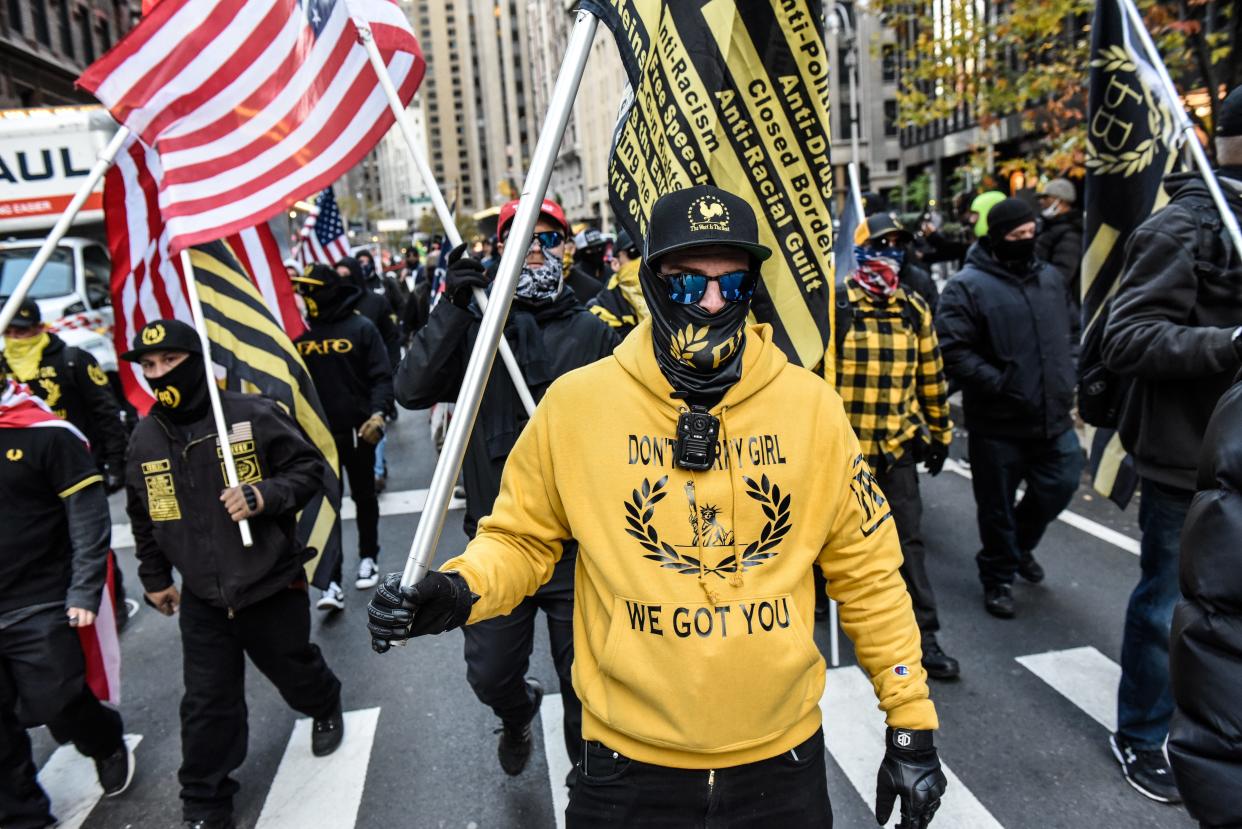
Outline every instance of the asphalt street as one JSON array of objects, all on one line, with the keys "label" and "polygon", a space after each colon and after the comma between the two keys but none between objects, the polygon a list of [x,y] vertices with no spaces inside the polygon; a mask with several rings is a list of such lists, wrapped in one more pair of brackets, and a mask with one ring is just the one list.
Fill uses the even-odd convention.
[{"label": "asphalt street", "polygon": [[[963,663],[963,678],[931,687],[942,725],[937,740],[952,783],[936,825],[958,829],[980,827],[1190,827],[1195,824],[1182,809],[1149,802],[1126,785],[1108,748],[1125,602],[1138,574],[1136,504],[1125,513],[1083,489],[1070,509],[1074,523],[1054,522],[1037,554],[1049,574],[1043,586],[1017,586],[1018,618],[1002,621],[984,613],[973,558],[978,546],[968,468],[954,465],[935,479],[924,476],[924,531],[940,607],[943,647]],[[559,697],[549,697],[536,732],[537,751],[522,776],[506,777],[495,758],[497,720],[476,700],[466,682],[460,632],[428,637],[379,657],[371,651],[364,623],[367,593],[354,590],[349,575],[358,562],[352,551],[346,558],[347,608],[331,617],[315,611],[314,636],[343,682],[348,736],[337,756],[311,759],[306,727],[251,665],[248,676],[249,756],[236,775],[243,786],[235,804],[239,826],[266,829],[305,827],[557,827],[567,760],[556,732]],[[44,729],[35,732],[36,759],[64,826],[108,829],[177,827],[181,653],[177,624],[143,605],[123,635],[123,712],[127,732],[139,738],[134,786],[120,798],[99,800],[92,767],[69,747],[58,749]],[[840,668],[830,670],[824,702],[829,784],[837,827],[876,826],[869,812],[884,722],[843,637]],[[400,570],[418,519],[419,491],[429,484],[434,460],[425,413],[403,412],[389,439],[390,484],[383,501],[381,570]],[[541,628],[530,672],[553,693],[557,683]],[[438,562],[462,549],[461,512],[452,512],[440,543]],[[131,597],[139,593],[133,549],[119,551]],[[113,496],[116,543],[124,541],[126,519],[120,498]],[[830,630],[826,621],[816,624],[816,639],[827,658]],[[356,550],[353,521],[345,526],[346,551]]]}]

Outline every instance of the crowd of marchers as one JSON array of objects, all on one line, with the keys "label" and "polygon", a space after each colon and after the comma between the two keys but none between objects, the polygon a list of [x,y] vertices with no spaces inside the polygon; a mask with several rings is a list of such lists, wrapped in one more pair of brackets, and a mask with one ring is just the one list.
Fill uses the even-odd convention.
[{"label": "crowd of marchers", "polygon": [[[558,203],[542,202],[503,333],[538,407],[531,416],[499,360],[487,380],[462,467],[466,550],[410,587],[381,572],[378,496],[387,484],[386,432],[401,408],[433,410],[433,437],[441,438],[483,321],[475,293],[491,291],[518,204],[503,206],[493,241],[415,251],[385,264],[366,251],[336,263],[288,267],[308,329],[295,344],[317,388],[357,519],[357,561],[338,562],[329,587],[312,599],[294,519],[323,483],[325,458],[280,405],[258,395],[219,392],[242,483],[226,486],[198,333],[175,319],[147,323],[122,358],[138,364],[157,401],[147,416],[128,425],[100,367],[45,328],[36,302],[24,302],[4,335],[0,456],[0,826],[31,829],[56,823],[33,761],[27,729],[41,725],[94,761],[105,796],[122,795],[136,771],[119,712],[90,686],[80,631],[96,623],[103,597],[123,608],[125,589],[111,547],[107,494],[124,490],[145,602],[178,621],[183,651],[180,794],[187,827],[228,829],[247,747],[246,657],[297,711],[313,719],[311,752],[331,755],[344,739],[340,681],[311,637],[312,600],[324,614],[344,609],[347,566],[366,595],[374,647],[461,627],[468,683],[499,720],[497,758],[506,775],[524,772],[545,688],[527,676],[538,614],[544,612],[563,705],[569,826],[832,825],[820,711],[825,666],[810,634],[831,596],[888,721],[875,810],[881,824],[897,808],[906,827],[927,827],[947,786],[933,741],[938,722],[927,680],[952,681],[964,671],[939,620],[921,525],[920,474],[968,463],[976,504],[981,612],[1014,620],[1034,598],[1014,586],[1044,581],[1038,544],[1081,484],[1085,456],[1077,425],[1083,216],[1075,183],[1057,178],[1032,199],[988,191],[961,202],[962,234],[907,229],[874,198],[855,236],[854,262],[839,263],[830,365],[794,367],[749,312],[768,250],[752,205],[728,191],[704,185],[661,196],[643,238],[573,230]],[[1185,804],[1205,828],[1242,825],[1242,721],[1232,697],[1241,668],[1242,567],[1242,263],[1200,175],[1168,178],[1169,201],[1127,240],[1122,278],[1097,350],[1102,368],[1127,385],[1117,430],[1141,477],[1141,568],[1125,616],[1116,730],[1108,740],[1127,782],[1151,800]],[[1242,220],[1242,88],[1225,99],[1215,138],[1218,178],[1233,214]],[[625,450],[636,434],[662,449],[643,454]],[[949,461],[955,427],[966,431],[964,453]],[[948,262],[949,279],[933,279],[929,265]],[[245,521],[254,541],[243,547],[237,524]],[[770,452],[732,451],[752,440]]]}]

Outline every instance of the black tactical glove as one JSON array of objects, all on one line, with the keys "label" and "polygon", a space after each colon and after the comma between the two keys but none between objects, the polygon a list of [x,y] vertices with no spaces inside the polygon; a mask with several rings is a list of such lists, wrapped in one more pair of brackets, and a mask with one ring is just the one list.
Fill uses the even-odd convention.
[{"label": "black tactical glove", "polygon": [[933,477],[937,475],[941,472],[948,457],[949,451],[948,445],[936,441],[926,448],[924,460],[927,472]]},{"label": "black tactical glove", "polygon": [[368,606],[368,627],[372,635],[372,647],[378,653],[386,652],[393,641],[403,641],[414,636],[441,633],[464,625],[477,598],[471,591],[464,578],[455,572],[430,571],[420,582],[406,589],[400,588],[401,573],[390,574],[381,582]]},{"label": "black tactical glove", "polygon": [[106,494],[110,495],[124,488],[124,484],[123,469],[108,463],[105,467],[103,476],[104,480],[104,487]]},{"label": "black tactical glove", "polygon": [[445,275],[445,294],[453,304],[463,309],[468,307],[473,298],[474,288],[486,289],[488,281],[484,267],[480,261],[465,255],[465,243],[456,248],[449,254],[447,269]]},{"label": "black tactical glove", "polygon": [[933,742],[933,731],[887,728],[886,733],[886,753],[878,774],[876,802],[876,819],[881,826],[885,825],[891,815],[895,801],[899,796],[901,808],[898,829],[924,829],[930,825],[947,785]]}]

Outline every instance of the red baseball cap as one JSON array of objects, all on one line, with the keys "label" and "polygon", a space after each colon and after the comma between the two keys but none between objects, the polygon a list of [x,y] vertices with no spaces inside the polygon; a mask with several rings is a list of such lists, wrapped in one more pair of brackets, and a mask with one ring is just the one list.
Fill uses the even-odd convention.
[{"label": "red baseball cap", "polygon": [[[506,237],[508,228],[516,213],[520,200],[512,200],[500,208],[497,230],[497,237],[502,240]],[[561,206],[554,201],[545,198],[540,208],[540,213],[561,225],[567,235],[569,235],[569,226]]]}]

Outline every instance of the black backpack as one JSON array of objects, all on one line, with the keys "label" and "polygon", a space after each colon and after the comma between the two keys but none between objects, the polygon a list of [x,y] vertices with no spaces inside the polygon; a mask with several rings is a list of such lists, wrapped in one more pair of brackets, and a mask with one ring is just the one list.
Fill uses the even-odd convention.
[{"label": "black backpack", "polygon": [[[1105,367],[1102,356],[1104,333],[1111,311],[1112,298],[1108,298],[1102,306],[1097,317],[1084,333],[1079,356],[1078,375],[1078,412],[1086,423],[1099,428],[1117,428],[1134,382],[1133,377],[1119,375]],[[1211,272],[1227,265],[1230,250],[1222,222],[1214,202],[1205,196],[1193,196],[1183,202],[1198,220],[1193,252],[1196,273]]]}]

